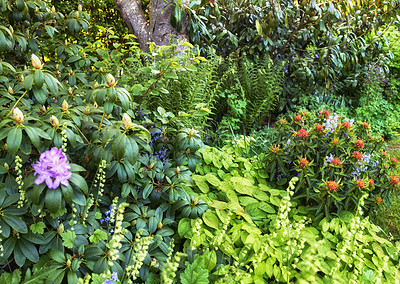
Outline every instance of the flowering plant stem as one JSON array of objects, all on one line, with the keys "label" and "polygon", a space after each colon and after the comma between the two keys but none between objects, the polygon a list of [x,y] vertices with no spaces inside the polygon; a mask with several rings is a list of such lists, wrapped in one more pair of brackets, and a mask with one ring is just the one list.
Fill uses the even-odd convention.
[{"label": "flowering plant stem", "polygon": [[9,115],[13,112],[14,109],[18,104],[21,100],[26,94],[28,90],[26,90],[17,101],[11,109],[4,119],[7,119]]}]

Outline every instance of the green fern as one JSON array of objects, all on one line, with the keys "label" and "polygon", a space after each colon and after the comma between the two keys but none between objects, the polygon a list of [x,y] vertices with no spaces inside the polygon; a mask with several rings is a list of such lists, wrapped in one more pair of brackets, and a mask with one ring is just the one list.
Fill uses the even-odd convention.
[{"label": "green fern", "polygon": [[283,65],[274,65],[274,63],[267,55],[262,59],[258,59],[251,61],[247,59],[243,59],[239,61],[237,67],[238,71],[237,74],[246,102],[246,110],[244,116],[244,126],[246,130],[251,130],[256,124],[264,122],[276,105],[280,94],[282,90],[283,76]]}]

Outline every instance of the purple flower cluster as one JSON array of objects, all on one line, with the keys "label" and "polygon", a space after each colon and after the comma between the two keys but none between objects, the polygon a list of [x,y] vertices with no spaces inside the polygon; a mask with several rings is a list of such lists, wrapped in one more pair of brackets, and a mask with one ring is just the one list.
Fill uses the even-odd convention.
[{"label": "purple flower cluster", "polygon": [[119,281],[117,272],[113,272],[111,276],[111,279],[106,279],[104,283],[105,284],[115,284],[114,280],[115,281]]},{"label": "purple flower cluster", "polygon": [[139,110],[139,114],[142,120],[145,120],[146,116],[148,119],[149,115],[142,112],[143,110],[141,107]]},{"label": "purple flower cluster", "polygon": [[59,150],[57,147],[53,147],[53,148],[42,153],[37,164],[32,165],[35,171],[34,176],[38,175],[34,183],[38,185],[44,182],[46,182],[47,187],[51,189],[57,189],[61,184],[65,186],[69,186],[68,178],[71,178],[72,174],[69,170],[71,167],[67,160],[67,158],[60,148]]},{"label": "purple flower cluster", "polygon": [[[164,129],[161,127],[159,127],[159,131],[151,132],[151,136],[152,136],[151,140],[149,143],[150,146],[155,146],[156,142],[161,138],[164,136]],[[167,153],[167,148],[164,144],[161,149],[159,151],[152,153],[165,164],[168,162]]]}]

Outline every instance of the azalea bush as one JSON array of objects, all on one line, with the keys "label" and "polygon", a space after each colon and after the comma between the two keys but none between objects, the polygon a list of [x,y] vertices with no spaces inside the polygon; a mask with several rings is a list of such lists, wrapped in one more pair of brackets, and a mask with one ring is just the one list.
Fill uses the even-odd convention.
[{"label": "azalea bush", "polygon": [[299,176],[299,181],[295,190],[294,201],[307,206],[308,210],[315,214],[317,220],[325,217],[332,218],[344,210],[354,211],[357,207],[361,196],[367,193],[369,197],[365,200],[364,209],[371,215],[379,206],[390,203],[389,194],[397,190],[399,180],[397,171],[398,163],[397,159],[388,155],[385,151],[385,140],[381,137],[372,136],[370,132],[370,125],[365,122],[356,122],[331,113],[327,110],[323,110],[317,116],[305,110],[292,117],[289,121],[282,119],[277,122],[278,133],[271,146],[265,154],[265,161],[270,181],[284,186],[292,176]]}]

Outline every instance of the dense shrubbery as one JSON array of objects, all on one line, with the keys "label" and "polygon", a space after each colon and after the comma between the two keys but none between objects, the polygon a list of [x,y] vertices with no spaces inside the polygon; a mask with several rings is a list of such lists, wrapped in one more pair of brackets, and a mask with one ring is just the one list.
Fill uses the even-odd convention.
[{"label": "dense shrubbery", "polygon": [[299,176],[299,182],[296,187],[294,199],[301,204],[307,204],[309,210],[315,214],[317,220],[325,216],[329,218],[339,215],[342,210],[354,211],[357,207],[361,196],[368,192],[364,207],[367,213],[373,213],[381,202],[389,203],[389,193],[397,189],[399,180],[397,174],[398,161],[395,157],[390,158],[385,151],[385,145],[384,138],[370,135],[370,125],[365,122],[355,122],[323,110],[317,117],[311,113],[304,111],[293,117],[291,121],[281,120],[277,122],[278,135],[264,158],[268,168],[269,180],[278,184],[287,184],[289,178],[293,176]]}]

